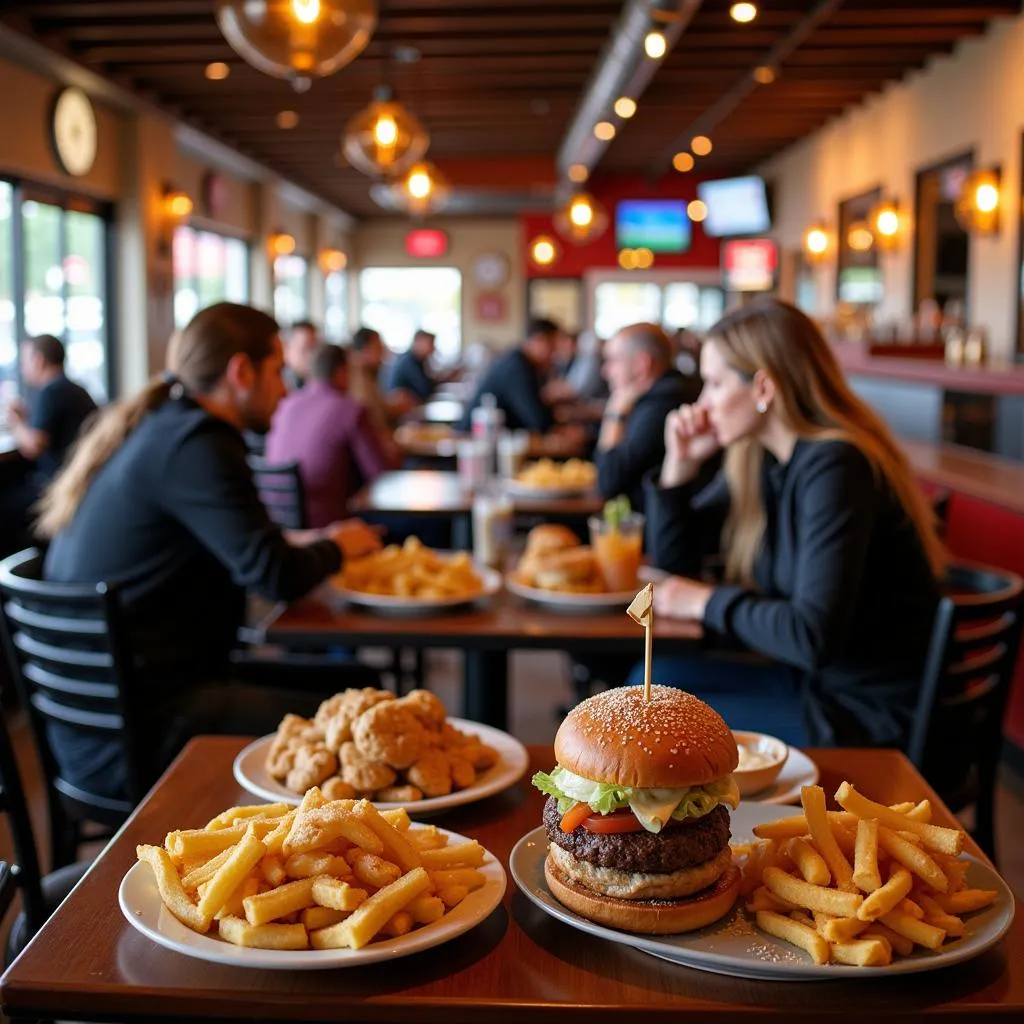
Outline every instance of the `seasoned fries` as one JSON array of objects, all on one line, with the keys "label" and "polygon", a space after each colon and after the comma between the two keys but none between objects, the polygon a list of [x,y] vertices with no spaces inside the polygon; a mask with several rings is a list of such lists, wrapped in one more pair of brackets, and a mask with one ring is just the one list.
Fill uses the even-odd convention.
[{"label": "seasoned fries", "polygon": [[359,559],[348,561],[334,580],[337,585],[348,590],[368,594],[421,599],[473,599],[483,592],[483,582],[473,566],[470,555],[464,551],[445,556],[425,546],[415,537],[409,537],[402,546],[389,545],[380,551]]},{"label": "seasoned fries", "polygon": [[595,464],[578,459],[570,459],[561,463],[545,458],[528,464],[522,468],[516,478],[519,483],[540,489],[590,489],[596,484],[597,474]]},{"label": "seasoned fries", "polygon": [[[487,882],[481,869],[491,858],[475,840],[449,845],[447,836],[435,828],[411,829],[405,811],[380,813],[365,800],[328,800],[315,788],[308,791],[297,811],[279,803],[232,810],[214,818],[205,829],[169,833],[164,847],[138,846],[137,857],[152,868],[163,903],[184,925],[201,934],[210,932],[235,945],[276,950],[361,948],[379,937],[394,937],[437,922],[471,892]],[[264,840],[279,831],[283,841],[277,852],[269,851]],[[206,861],[197,864],[195,850],[207,850]],[[422,830],[429,843],[421,850],[416,840]],[[225,835],[233,838],[232,846],[222,847]]]},{"label": "seasoned fries", "polygon": [[761,929],[808,952],[815,962],[877,967],[890,964],[894,955],[907,956],[917,947],[935,951],[963,936],[966,930],[961,915],[989,906],[998,896],[998,891],[966,889],[967,861],[959,859],[964,837],[960,830],[931,825],[932,807],[927,800],[888,807],[867,799],[845,782],[834,796],[844,811],[827,812],[824,792],[819,786],[805,787],[800,795],[804,813],[756,826],[754,843],[736,844],[733,854],[742,859],[743,877],[740,891],[747,897],[746,908]]}]

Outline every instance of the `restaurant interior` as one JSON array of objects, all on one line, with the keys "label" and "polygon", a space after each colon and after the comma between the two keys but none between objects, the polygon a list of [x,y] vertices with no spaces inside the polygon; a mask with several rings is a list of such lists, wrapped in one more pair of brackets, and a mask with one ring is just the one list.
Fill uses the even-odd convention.
[{"label": "restaurant interior", "polygon": [[[770,0],[0,0],[0,342],[0,707],[0,909],[6,953],[0,1008],[9,1019],[464,1020],[702,1014],[700,1019],[1024,1016],[1024,847],[1024,141],[1024,11],[1019,0]],[[153,386],[209,412],[186,355],[205,309],[249,305],[277,321],[288,390],[267,430],[243,419],[247,482],[278,542],[327,559],[312,583],[267,588],[224,559],[245,606],[229,654],[233,677],[264,692],[316,694],[258,727],[193,728],[159,765],[134,695],[156,687],[132,642],[128,593],[113,570],[86,577],[55,569],[86,509],[48,534],[34,520],[86,444],[34,484],[56,434],[36,420],[41,383],[27,371],[39,337],[58,339],[64,377],[82,387],[101,414]],[[847,444],[849,432],[797,429],[783,458],[766,425],[813,360],[784,328],[778,364],[726,355],[720,341],[780,312],[810,332],[857,408],[873,410],[895,454],[843,488],[816,528],[837,534],[894,463],[906,477],[895,556],[866,539],[851,559],[884,568],[873,597],[832,594],[833,603],[877,602],[842,634],[841,649],[792,627],[793,656],[743,630],[737,581],[802,611],[789,583],[832,572],[810,545],[793,565],[736,576],[734,519],[710,548],[661,557],[659,537],[700,510],[696,480],[738,496],[721,372],[750,392],[750,430],[762,429],[766,487],[796,487],[798,552],[813,498],[791,480],[807,450]],[[652,803],[631,802],[623,787],[678,794],[675,783],[617,781],[620,802],[595,807],[593,775],[562,768],[576,709],[629,682],[650,707],[672,683],[719,711],[740,749],[732,833],[740,897],[681,935],[647,937],[567,902],[543,852],[577,829],[605,837],[594,817],[627,816],[646,842]],[[849,693],[837,705],[811,696],[830,659],[868,663],[913,630],[913,511],[913,492],[949,561],[929,609],[898,740]],[[372,459],[348,443],[340,504],[324,497],[297,448],[299,399],[338,388],[372,440]],[[115,796],[72,780],[54,729],[71,726],[115,736],[127,772]],[[398,704],[417,735],[435,733],[450,762],[440,791],[415,756],[354,762],[393,741],[358,726]],[[786,712],[752,672],[779,665],[828,727],[786,731]],[[106,477],[112,545],[135,550],[130,508],[162,502]],[[299,847],[295,822],[345,802],[351,830]],[[685,783],[719,809],[731,762]],[[217,617],[223,606],[168,611],[201,586],[164,597],[167,623]],[[330,531],[352,516],[372,526],[359,553]],[[535,389],[538,429],[507,359],[517,351]],[[616,377],[651,346],[653,372],[644,386]],[[645,451],[624,446],[644,407],[656,421]],[[676,399],[649,412],[659,373],[679,381]],[[352,711],[339,694],[370,686],[392,691]],[[341,864],[290,871],[289,848]],[[588,561],[552,572],[541,543]],[[259,900],[288,888],[295,901],[260,917]],[[775,773],[756,790],[742,780],[775,758]],[[28,483],[37,488],[13,521],[6,508]],[[334,435],[324,418],[307,420],[306,440]],[[710,461],[685,453],[718,430]],[[861,912],[904,883],[885,912]],[[352,905],[353,871],[371,895]],[[793,887],[827,891],[827,909]],[[404,904],[384,899],[408,882]]]}]

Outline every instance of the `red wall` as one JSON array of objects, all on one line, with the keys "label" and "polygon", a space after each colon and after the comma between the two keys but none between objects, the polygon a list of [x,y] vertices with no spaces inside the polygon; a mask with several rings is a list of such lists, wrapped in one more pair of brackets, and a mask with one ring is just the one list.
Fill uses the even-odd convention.
[{"label": "red wall", "polygon": [[[522,258],[528,277],[580,277],[587,270],[597,268],[618,269],[618,250],[615,242],[614,211],[616,202],[622,199],[682,199],[688,201],[696,198],[697,179],[687,176],[668,177],[656,183],[643,178],[598,178],[587,187],[605,208],[609,219],[608,227],[602,236],[592,243],[580,246],[562,238],[554,228],[552,217],[547,214],[522,214],[524,249]],[[694,224],[690,251],[678,255],[656,254],[653,269],[680,268],[720,269],[719,240],[706,237],[699,224]],[[529,244],[539,233],[553,236],[561,247],[561,257],[548,267],[536,267],[529,258]]]}]

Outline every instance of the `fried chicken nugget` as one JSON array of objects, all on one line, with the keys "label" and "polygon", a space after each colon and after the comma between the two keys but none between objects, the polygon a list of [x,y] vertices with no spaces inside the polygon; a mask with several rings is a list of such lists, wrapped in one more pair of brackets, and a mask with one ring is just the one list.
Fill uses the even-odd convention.
[{"label": "fried chicken nugget", "polygon": [[324,797],[329,801],[344,799],[354,799],[358,793],[354,787],[339,776],[333,776],[322,783],[321,788]]},{"label": "fried chicken nugget", "polygon": [[446,709],[441,700],[433,692],[423,689],[414,689],[396,702],[411,711],[426,728],[434,730],[440,730],[446,720]]},{"label": "fried chicken nugget", "polygon": [[389,691],[370,688],[356,689],[351,687],[330,700],[337,700],[332,713],[324,725],[326,747],[337,753],[342,744],[352,739],[352,726],[356,719],[367,710],[380,703],[394,701],[394,695]]},{"label": "fried chicken nugget", "polygon": [[474,784],[476,780],[476,771],[472,763],[459,752],[448,752],[447,756],[453,789],[465,789]]},{"label": "fried chicken nugget", "polygon": [[287,774],[285,785],[294,792],[303,794],[310,788],[319,784],[334,774],[338,768],[338,761],[336,756],[321,744],[306,744],[296,749],[293,768]]},{"label": "fried chicken nugget", "polygon": [[359,793],[374,793],[378,790],[392,786],[397,779],[397,773],[387,765],[367,758],[360,753],[351,740],[341,745],[340,756],[342,767],[341,775],[343,780],[351,786]]},{"label": "fried chicken nugget", "polygon": [[427,745],[424,727],[412,712],[396,701],[375,705],[358,717],[352,727],[353,739],[359,752],[371,761],[382,762],[396,769],[409,768],[420,756]]},{"label": "fried chicken nugget", "polygon": [[494,749],[476,740],[458,749],[458,754],[470,762],[477,772],[483,772],[493,767],[498,762],[498,754]]},{"label": "fried chicken nugget", "polygon": [[393,802],[405,804],[422,800],[425,794],[417,786],[409,784],[387,787],[376,792],[375,799],[380,801]]},{"label": "fried chicken nugget", "polygon": [[452,778],[448,755],[439,749],[429,749],[408,769],[407,776],[409,782],[420,789],[428,797],[448,796],[452,789]]}]

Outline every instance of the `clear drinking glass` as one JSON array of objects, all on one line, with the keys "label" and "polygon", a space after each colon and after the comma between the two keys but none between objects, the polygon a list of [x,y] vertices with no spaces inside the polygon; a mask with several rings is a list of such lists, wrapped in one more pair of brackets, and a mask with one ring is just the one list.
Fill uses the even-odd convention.
[{"label": "clear drinking glass", "polygon": [[490,445],[486,439],[478,438],[467,438],[459,441],[456,446],[457,470],[460,483],[465,491],[475,491],[484,486],[487,480]]},{"label": "clear drinking glass", "polygon": [[482,565],[499,570],[503,569],[512,535],[513,519],[513,504],[511,498],[493,485],[478,491],[474,496],[472,510],[473,556],[475,561]]},{"label": "clear drinking glass", "polygon": [[498,471],[500,476],[507,479],[514,479],[518,474],[526,459],[530,441],[529,432],[524,430],[504,431],[498,436],[497,447]]}]

